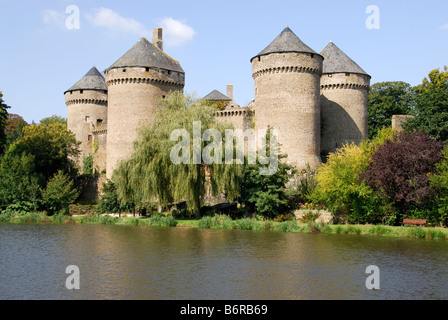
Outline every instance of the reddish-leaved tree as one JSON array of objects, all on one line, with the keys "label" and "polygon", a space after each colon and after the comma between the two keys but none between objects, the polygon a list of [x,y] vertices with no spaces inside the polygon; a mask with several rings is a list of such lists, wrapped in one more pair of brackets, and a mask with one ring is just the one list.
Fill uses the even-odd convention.
[{"label": "reddish-leaved tree", "polygon": [[429,199],[434,193],[428,179],[428,174],[436,170],[435,166],[442,158],[442,151],[444,143],[436,140],[425,133],[416,131],[412,133],[400,132],[393,139],[388,141],[383,145],[372,155],[372,161],[367,170],[359,176],[365,180],[368,186],[379,192],[381,196],[389,200],[402,214],[408,215],[410,206],[422,204]]}]

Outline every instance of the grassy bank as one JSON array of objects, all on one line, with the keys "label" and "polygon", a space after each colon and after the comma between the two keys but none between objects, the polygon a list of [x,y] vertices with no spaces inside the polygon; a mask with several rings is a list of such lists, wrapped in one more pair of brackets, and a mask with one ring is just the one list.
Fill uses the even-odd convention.
[{"label": "grassy bank", "polygon": [[431,239],[437,239],[448,240],[448,229],[444,228],[402,227],[363,225],[332,225],[320,223],[299,223],[295,221],[289,221],[277,222],[270,220],[260,220],[253,218],[246,218],[235,220],[225,215],[218,215],[211,217],[207,216],[199,220],[189,219],[176,219],[172,216],[154,215],[147,217],[117,217],[92,215],[80,216],[47,216],[46,214],[38,212],[34,212],[23,215],[11,214],[8,215],[0,214],[0,223],[11,223],[22,224],[26,223],[37,224],[93,224],[135,226],[170,227],[199,228],[206,229],[232,229],[262,231],[282,232],[338,234],[342,235],[349,234],[373,236],[404,237],[408,238]]}]

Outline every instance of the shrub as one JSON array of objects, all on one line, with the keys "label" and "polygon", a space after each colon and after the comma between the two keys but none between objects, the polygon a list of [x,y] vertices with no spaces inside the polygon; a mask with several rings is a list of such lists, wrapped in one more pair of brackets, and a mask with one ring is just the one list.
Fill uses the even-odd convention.
[{"label": "shrub", "polygon": [[320,216],[321,215],[317,212],[314,212],[310,211],[306,213],[305,213],[300,220],[303,223],[315,222]]},{"label": "shrub", "polygon": [[256,220],[247,218],[242,219],[236,220],[234,224],[236,229],[245,230],[253,230],[255,225]]},{"label": "shrub", "polygon": [[298,231],[299,229],[299,228],[296,221],[295,220],[293,221],[285,221],[278,224],[275,229],[284,232],[289,232]]},{"label": "shrub", "polygon": [[207,229],[211,228],[212,224],[212,220],[210,216],[205,216],[200,219],[198,223],[198,227],[201,228]]},{"label": "shrub", "polygon": [[166,216],[158,214],[153,214],[155,215],[151,215],[147,220],[149,226],[158,227],[173,227],[177,226],[177,221],[174,217],[170,216]]}]

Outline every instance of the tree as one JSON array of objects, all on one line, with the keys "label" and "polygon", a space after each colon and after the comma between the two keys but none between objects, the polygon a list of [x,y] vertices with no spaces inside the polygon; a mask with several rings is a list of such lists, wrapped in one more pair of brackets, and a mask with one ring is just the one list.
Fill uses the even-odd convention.
[{"label": "tree", "polygon": [[412,133],[401,132],[392,139],[387,141],[377,149],[372,156],[372,160],[369,166],[366,170],[360,177],[369,187],[378,192],[380,196],[386,199],[398,209],[400,214],[404,216],[409,216],[411,207],[424,204],[427,201],[434,195],[434,191],[430,184],[428,176],[432,172],[436,172],[436,164],[443,159],[442,150],[445,145],[441,142],[436,140],[425,133],[416,131]]},{"label": "tree", "polygon": [[44,118],[41,120],[39,124],[42,125],[47,125],[57,123],[59,123],[65,126],[66,128],[67,124],[67,119],[63,117],[56,115],[52,115],[54,116]]},{"label": "tree", "polygon": [[11,145],[7,153],[18,156],[24,154],[28,154],[34,156],[34,161],[35,171],[41,175],[40,186],[44,187],[49,179],[55,175],[60,170],[68,174],[74,173],[75,166],[72,160],[76,157],[79,152],[79,144],[73,134],[67,131],[64,125],[58,122],[50,124],[38,125],[34,124],[23,128],[23,137]]},{"label": "tree", "polygon": [[353,143],[345,145],[329,155],[327,162],[318,168],[317,167],[315,178],[317,184],[309,197],[312,202],[316,204],[323,204],[337,215],[347,218],[350,223],[376,223],[382,220],[386,219],[385,214],[384,205],[376,193],[362,180],[360,180],[360,176],[370,165],[372,154],[383,144],[393,136],[391,128],[381,129],[377,137],[371,140],[366,140],[357,145]]},{"label": "tree", "polygon": [[19,205],[24,211],[31,210],[37,210],[40,205],[39,182],[39,174],[35,171],[33,155],[23,154],[19,156],[13,155],[7,153],[2,159],[0,167],[0,208],[4,209],[11,205]]},{"label": "tree", "polygon": [[8,114],[8,118],[6,122],[5,132],[6,134],[6,140],[5,151],[8,149],[10,145],[16,141],[20,140],[23,136],[22,131],[23,128],[29,124],[19,115],[15,114]]},{"label": "tree", "polygon": [[407,121],[404,125],[404,129],[409,132],[415,130],[428,133],[431,136],[437,139],[447,142],[448,140],[448,68],[446,65],[443,72],[438,69],[433,70],[429,73],[428,77],[423,80],[423,83],[415,88],[415,97],[416,117]]},{"label": "tree", "polygon": [[370,139],[376,136],[381,129],[389,127],[392,125],[392,115],[407,115],[413,113],[413,91],[410,84],[400,81],[394,82],[383,82],[372,85],[368,95],[368,125],[369,137]]},{"label": "tree", "polygon": [[[128,160],[121,162],[114,174],[112,179],[116,185],[120,201],[127,203],[132,202],[141,207],[147,207],[156,204],[162,207],[172,203],[186,201],[188,208],[198,216],[206,194],[215,195],[225,192],[230,199],[236,197],[238,180],[237,176],[240,171],[240,166],[236,163],[224,164],[223,159],[225,153],[222,147],[216,147],[225,135],[225,130],[231,127],[217,121],[215,117],[216,109],[206,105],[200,100],[185,96],[180,92],[173,92],[163,100],[152,124],[141,129],[134,147],[134,152]],[[203,138],[212,131],[208,129],[216,129],[210,138],[211,142]],[[203,157],[207,150],[211,150],[208,158]],[[215,161],[206,161],[211,159]]]},{"label": "tree", "polygon": [[[245,205],[247,213],[256,213],[269,218],[273,218],[277,215],[285,212],[289,210],[288,196],[285,187],[286,184],[295,173],[295,168],[287,163],[281,162],[281,159],[285,159],[287,155],[281,154],[276,137],[270,134],[272,128],[268,128],[268,134],[265,139],[263,148],[266,150],[266,157],[272,157],[272,161],[263,161],[264,153],[259,150],[256,164],[249,164],[246,156],[245,165],[241,177],[239,202]],[[273,162],[274,160],[277,166],[277,170],[271,174],[260,174],[260,169],[267,169]],[[275,139],[272,143],[270,142]]]},{"label": "tree", "polygon": [[73,203],[77,199],[79,195],[79,191],[75,187],[73,181],[62,171],[58,171],[48,182],[46,188],[41,190],[42,198],[42,202],[44,207],[50,215],[57,214],[67,214],[69,204]]},{"label": "tree", "polygon": [[3,96],[2,92],[0,90],[0,154],[4,154],[4,147],[6,143],[6,135],[5,131],[6,123],[8,117],[8,113],[7,111],[10,107],[5,104],[2,98]]},{"label": "tree", "polygon": [[445,146],[443,152],[443,158],[440,162],[436,164],[436,170],[429,175],[430,185],[434,188],[436,192],[436,196],[433,202],[435,204],[432,209],[435,222],[441,225],[447,226],[448,220],[448,146]]}]

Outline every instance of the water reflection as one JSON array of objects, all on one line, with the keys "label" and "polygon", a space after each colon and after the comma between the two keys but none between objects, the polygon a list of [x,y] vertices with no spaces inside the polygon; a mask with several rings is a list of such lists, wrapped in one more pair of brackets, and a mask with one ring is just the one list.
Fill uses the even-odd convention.
[{"label": "water reflection", "polygon": [[[297,234],[232,230],[206,230],[182,228],[163,228],[84,225],[0,225],[0,299],[210,299],[293,299],[448,299],[448,277],[445,264],[448,260],[447,242],[373,237],[351,235]],[[65,288],[65,267],[76,264],[81,270],[81,290],[70,291]],[[376,291],[366,290],[365,281],[368,276],[365,272],[368,265],[377,265],[381,271],[381,289]]]}]

